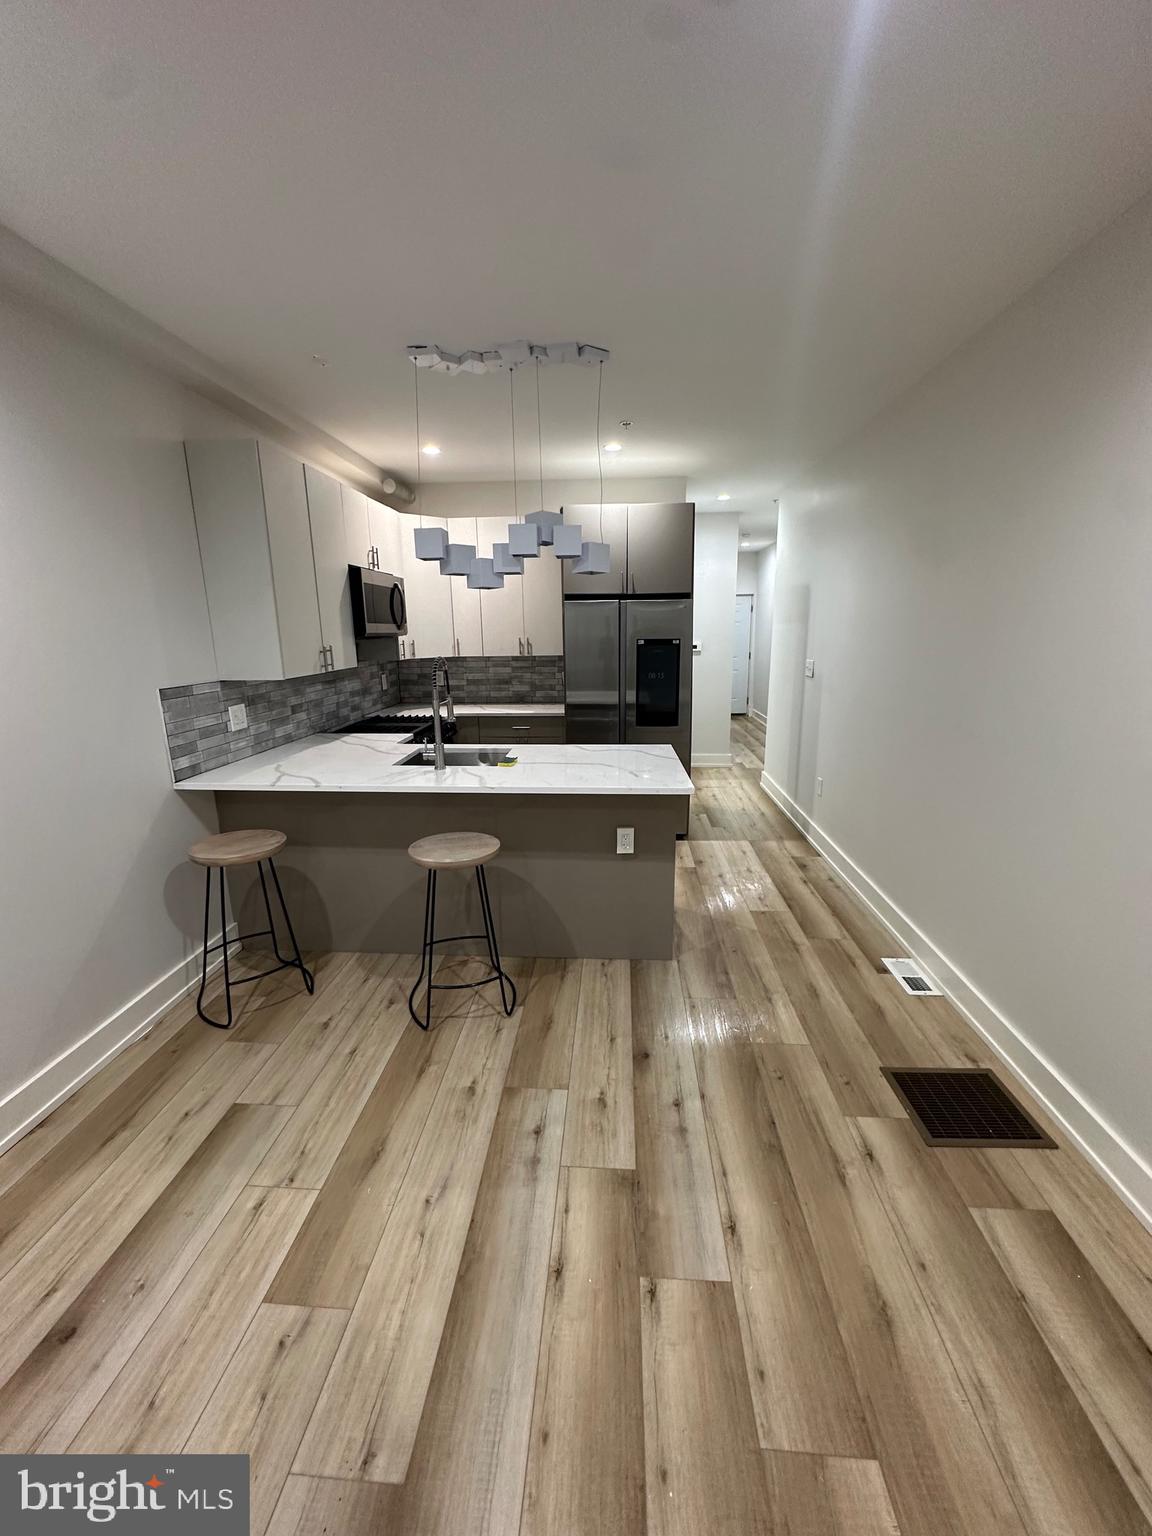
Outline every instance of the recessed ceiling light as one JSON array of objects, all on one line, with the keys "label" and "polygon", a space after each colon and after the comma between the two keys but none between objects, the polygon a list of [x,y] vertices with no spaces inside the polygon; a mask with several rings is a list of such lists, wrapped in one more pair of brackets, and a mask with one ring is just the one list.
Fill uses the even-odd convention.
[{"label": "recessed ceiling light", "polygon": [[614,453],[622,451],[623,445],[620,441],[610,441],[603,444],[604,452]]},{"label": "recessed ceiling light", "polygon": [[719,501],[727,501],[731,499],[730,493],[719,493],[716,499]]},{"label": "recessed ceiling light", "polygon": [[430,442],[423,445],[421,451],[426,455],[432,457],[438,456],[441,452],[440,446]]}]

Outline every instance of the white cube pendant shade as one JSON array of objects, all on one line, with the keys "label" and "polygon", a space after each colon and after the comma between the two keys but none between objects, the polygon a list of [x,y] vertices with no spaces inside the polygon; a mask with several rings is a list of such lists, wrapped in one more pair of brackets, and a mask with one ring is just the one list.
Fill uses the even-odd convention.
[{"label": "white cube pendant shade", "polygon": [[556,526],[562,523],[562,517],[560,513],[544,510],[539,510],[528,513],[525,522],[539,526],[540,532],[540,543],[551,545],[553,541],[553,531]]},{"label": "white cube pendant shade", "polygon": [[414,535],[416,557],[421,560],[442,560],[445,556],[448,545],[448,533],[444,527],[416,528]]},{"label": "white cube pendant shade", "polygon": [[509,543],[493,543],[492,563],[496,573],[502,575],[522,575],[524,570],[524,557],[512,554],[509,548]]},{"label": "white cube pendant shade", "polygon": [[468,576],[473,561],[476,557],[476,545],[449,543],[446,547],[445,555],[440,562],[441,574]]},{"label": "white cube pendant shade", "polygon": [[572,568],[574,574],[605,574],[611,569],[610,544],[598,542],[584,542],[581,553]]},{"label": "white cube pendant shade", "polygon": [[559,523],[553,530],[553,551],[556,556],[563,559],[576,559],[583,554],[583,542],[581,526]]},{"label": "white cube pendant shade", "polygon": [[494,561],[490,558],[473,558],[467,574],[467,587],[475,589],[497,589],[504,587],[504,576],[494,571]]},{"label": "white cube pendant shade", "polygon": [[513,556],[538,558],[541,539],[541,531],[539,523],[526,522],[508,524],[508,549]]}]

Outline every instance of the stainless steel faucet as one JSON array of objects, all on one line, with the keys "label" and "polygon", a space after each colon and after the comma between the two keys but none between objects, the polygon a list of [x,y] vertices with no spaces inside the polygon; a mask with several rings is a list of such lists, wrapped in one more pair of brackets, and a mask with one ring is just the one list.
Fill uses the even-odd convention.
[{"label": "stainless steel faucet", "polygon": [[441,703],[440,682],[443,677],[444,701],[447,705],[447,720],[450,725],[455,725],[455,715],[450,689],[450,683],[446,661],[443,657],[437,657],[433,669],[433,690],[432,703],[434,746],[434,762],[436,770],[443,770],[446,766],[441,718]]}]

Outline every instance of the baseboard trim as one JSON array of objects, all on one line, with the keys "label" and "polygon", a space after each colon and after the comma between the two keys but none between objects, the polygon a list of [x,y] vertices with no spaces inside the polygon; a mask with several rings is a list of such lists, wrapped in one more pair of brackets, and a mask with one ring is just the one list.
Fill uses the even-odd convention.
[{"label": "baseboard trim", "polygon": [[696,767],[729,767],[732,763],[731,751],[726,753],[692,753],[691,758],[691,766]]},{"label": "baseboard trim", "polygon": [[766,726],[767,722],[765,714],[753,708],[748,711],[751,718],[755,720],[758,724]]},{"label": "baseboard trim", "polygon": [[[0,1101],[0,1153],[22,1137],[99,1070],[135,1040],[146,1034],[171,1007],[200,985],[200,958],[198,952],[174,967],[66,1051],[56,1057]],[[210,968],[210,975],[223,963],[219,958]],[[237,930],[234,922],[228,926],[232,938]]]},{"label": "baseboard trim", "polygon": [[1152,1168],[1013,1023],[1001,1014],[976,986],[913,921],[798,804],[765,771],[760,778],[761,787],[828,860],[843,879],[901,944],[904,952],[921,964],[972,1026],[1046,1108],[1146,1228],[1152,1231]]}]

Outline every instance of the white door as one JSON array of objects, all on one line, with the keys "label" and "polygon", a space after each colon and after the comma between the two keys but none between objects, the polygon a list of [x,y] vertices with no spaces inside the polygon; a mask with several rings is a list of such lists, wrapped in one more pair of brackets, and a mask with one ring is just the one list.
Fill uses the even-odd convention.
[{"label": "white door", "polygon": [[311,675],[324,669],[318,600],[311,543],[303,464],[273,445],[260,442],[259,457],[284,677]]},{"label": "white door", "polygon": [[753,598],[750,594],[736,595],[733,640],[731,714],[747,714],[749,698]]},{"label": "white door", "polygon": [[370,548],[372,541],[369,519],[367,498],[361,492],[341,483],[340,492],[342,505],[345,537],[345,550],[347,563],[362,567],[371,565]]},{"label": "white door", "polygon": [[[481,599],[482,641],[483,654],[487,656],[515,656],[525,654],[523,577],[508,574],[501,589],[484,589],[479,595]],[[477,538],[478,554],[486,558],[491,557],[495,542],[507,542],[508,517],[484,517],[477,519]],[[525,560],[526,567],[534,562]]]},{"label": "white door", "polygon": [[338,670],[356,666],[356,654],[341,488],[339,482],[307,464],[304,471],[322,645],[329,647],[328,659],[332,669]]}]

